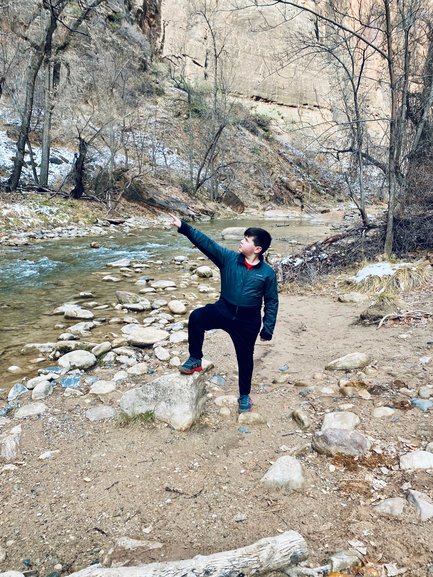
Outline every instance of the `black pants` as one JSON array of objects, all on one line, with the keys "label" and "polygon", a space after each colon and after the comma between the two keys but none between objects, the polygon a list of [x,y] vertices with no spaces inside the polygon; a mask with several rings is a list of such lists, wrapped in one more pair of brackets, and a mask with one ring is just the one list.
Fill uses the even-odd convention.
[{"label": "black pants", "polygon": [[251,383],[254,363],[253,358],[254,348],[261,324],[260,310],[256,309],[238,311],[233,307],[220,300],[213,304],[209,304],[192,312],[189,318],[188,332],[189,338],[189,352],[191,356],[199,359],[203,357],[202,349],[205,331],[213,329],[222,329],[230,335],[235,348],[237,358],[239,374],[239,395],[249,395],[251,388]]}]

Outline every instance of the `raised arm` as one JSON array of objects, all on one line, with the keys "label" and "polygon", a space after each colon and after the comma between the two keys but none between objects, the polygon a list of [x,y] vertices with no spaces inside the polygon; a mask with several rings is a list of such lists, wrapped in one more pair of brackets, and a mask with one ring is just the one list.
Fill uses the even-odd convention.
[{"label": "raised arm", "polygon": [[206,235],[175,216],[171,214],[172,218],[172,225],[177,228],[179,233],[184,235],[205,255],[220,268],[223,268],[226,260],[234,252],[220,245],[215,241]]}]

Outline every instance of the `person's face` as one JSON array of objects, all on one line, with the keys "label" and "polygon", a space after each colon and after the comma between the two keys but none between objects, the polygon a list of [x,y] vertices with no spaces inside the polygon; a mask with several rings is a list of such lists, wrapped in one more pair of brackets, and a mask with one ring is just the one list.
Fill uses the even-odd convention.
[{"label": "person's face", "polygon": [[250,257],[254,255],[254,254],[258,255],[261,251],[261,247],[255,246],[253,237],[244,236],[244,238],[240,241],[239,248],[239,252],[246,257]]}]

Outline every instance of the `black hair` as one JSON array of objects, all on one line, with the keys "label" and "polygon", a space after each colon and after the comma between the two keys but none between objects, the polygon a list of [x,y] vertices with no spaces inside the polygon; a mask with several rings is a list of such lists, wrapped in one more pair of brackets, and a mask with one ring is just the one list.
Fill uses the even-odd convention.
[{"label": "black hair", "polygon": [[271,244],[272,240],[270,233],[265,230],[261,228],[249,227],[251,228],[246,229],[244,233],[244,237],[250,237],[253,239],[254,245],[262,248],[261,256],[266,252]]}]

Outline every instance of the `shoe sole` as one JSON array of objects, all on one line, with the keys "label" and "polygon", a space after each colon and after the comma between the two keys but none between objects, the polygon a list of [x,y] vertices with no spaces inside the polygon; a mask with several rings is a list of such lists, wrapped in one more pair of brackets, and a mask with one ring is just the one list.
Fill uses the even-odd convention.
[{"label": "shoe sole", "polygon": [[185,369],[179,368],[180,373],[183,374],[193,374],[194,372],[198,372],[202,371],[202,367],[197,367],[193,369]]}]

